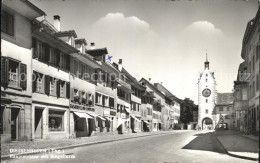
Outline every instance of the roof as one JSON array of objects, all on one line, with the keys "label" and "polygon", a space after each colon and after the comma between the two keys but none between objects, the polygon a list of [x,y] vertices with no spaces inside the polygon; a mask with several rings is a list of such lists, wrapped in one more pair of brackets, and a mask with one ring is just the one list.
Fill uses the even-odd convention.
[{"label": "roof", "polygon": [[28,6],[37,12],[41,15],[45,15],[46,17],[46,13],[42,10],[40,9],[29,1],[27,0],[20,0],[23,2]]},{"label": "roof", "polygon": [[[62,40],[59,38],[55,36],[56,31],[54,27],[46,20],[41,21],[41,22],[37,20],[36,19],[33,23],[33,28],[32,33],[33,33],[42,37],[44,35],[42,34],[47,34],[46,36],[55,40],[61,45],[66,47],[67,48],[72,52],[79,52],[79,50],[73,47],[66,43]],[[35,30],[38,29],[40,30]]]},{"label": "roof", "polygon": [[133,82],[133,85],[136,85],[140,88],[145,89],[145,87],[140,84],[139,81],[128,72],[123,68],[122,67],[122,71],[131,82]]},{"label": "roof", "polygon": [[87,43],[85,39],[83,38],[79,39],[75,39],[75,44],[82,44],[87,45]]},{"label": "roof", "polygon": [[256,25],[260,23],[256,22],[259,20],[260,13],[259,12],[259,7],[255,17],[248,22],[246,28],[245,33],[243,37],[242,48],[241,52],[241,56],[244,60],[245,58],[245,47],[246,49],[245,45],[248,40],[250,37],[252,33],[253,29],[256,29]]},{"label": "roof", "polygon": [[228,105],[233,104],[234,99],[233,94],[234,93],[217,93],[217,98],[216,105]]},{"label": "roof", "polygon": [[55,33],[55,36],[57,37],[70,36],[74,36],[72,37],[77,38],[77,36],[75,30],[70,30],[68,31],[60,31]]},{"label": "roof", "polygon": [[154,83],[154,86],[157,87],[158,90],[161,91],[163,90],[160,90],[160,88],[164,90],[166,92],[164,92],[169,99],[171,100],[175,100],[179,102],[181,102],[181,100],[174,95],[166,88],[161,84],[159,83]]},{"label": "roof", "polygon": [[140,81],[140,82],[143,81],[151,87],[149,88],[152,88],[155,92],[161,96],[165,97],[165,95],[161,92],[152,84],[144,78],[143,77]]},{"label": "roof", "polygon": [[107,48],[100,48],[98,49],[90,49],[86,50],[86,54],[87,53],[93,56],[103,55],[108,54]]}]

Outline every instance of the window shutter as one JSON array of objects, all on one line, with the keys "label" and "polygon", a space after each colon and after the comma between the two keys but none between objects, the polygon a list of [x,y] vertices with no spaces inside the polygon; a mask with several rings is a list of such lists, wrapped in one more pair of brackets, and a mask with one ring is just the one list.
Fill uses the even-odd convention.
[{"label": "window shutter", "polygon": [[37,51],[38,51],[37,47],[37,43],[36,38],[33,37],[32,40],[32,47],[33,49],[32,54],[32,58],[37,58]]},{"label": "window shutter", "polygon": [[102,105],[105,106],[105,97],[106,96],[102,95]]},{"label": "window shutter", "polygon": [[66,98],[69,99],[70,99],[70,83],[68,82],[66,82]]},{"label": "window shutter", "polygon": [[74,101],[74,88],[70,88],[70,97],[71,101]]},{"label": "window shutter", "polygon": [[79,90],[79,103],[82,103],[82,92],[83,91]]},{"label": "window shutter", "polygon": [[57,66],[61,67],[60,58],[60,51],[57,49],[55,49],[56,61],[57,61],[56,64]]},{"label": "window shutter", "polygon": [[70,70],[70,56],[69,55],[65,55],[66,57],[66,68],[69,72]]},{"label": "window shutter", "polygon": [[45,94],[49,95],[50,93],[50,76],[46,75],[45,76],[45,89],[44,87],[45,91]]},{"label": "window shutter", "polygon": [[7,58],[5,57],[1,57],[1,85],[6,86],[8,85],[8,71],[9,67],[8,64],[9,66],[8,62],[9,62]]},{"label": "window shutter", "polygon": [[33,76],[32,81],[33,79],[32,84],[32,92],[36,92],[37,82],[38,77],[38,73],[34,72],[33,71]]},{"label": "window shutter", "polygon": [[57,79],[56,86],[56,91],[57,97],[60,97],[60,86],[61,80]]},{"label": "window shutter", "polygon": [[96,93],[95,95],[96,99],[95,97],[95,103],[98,103],[98,93]]},{"label": "window shutter", "polygon": [[91,96],[92,100],[91,98],[92,102],[92,106],[94,106],[94,95]]},{"label": "window shutter", "polygon": [[44,45],[45,51],[44,49],[45,52],[44,57],[44,61],[50,63],[50,48],[48,44],[44,43]]},{"label": "window shutter", "polygon": [[20,65],[20,74],[19,72],[20,78],[20,87],[24,90],[26,90],[27,86],[27,65],[26,65],[22,63]]}]

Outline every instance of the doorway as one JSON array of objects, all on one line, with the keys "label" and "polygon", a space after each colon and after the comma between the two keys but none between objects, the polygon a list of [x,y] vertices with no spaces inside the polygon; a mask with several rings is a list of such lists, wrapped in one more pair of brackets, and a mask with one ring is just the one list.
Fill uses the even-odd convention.
[{"label": "doorway", "polygon": [[19,108],[11,108],[11,140],[13,141],[17,141],[19,136],[19,128],[18,130],[19,122],[18,123],[19,118],[18,120],[19,116],[18,117],[20,110]]},{"label": "doorway", "polygon": [[35,132],[34,130],[35,134],[35,139],[42,139],[43,137],[43,122],[42,117],[43,109],[35,109]]}]

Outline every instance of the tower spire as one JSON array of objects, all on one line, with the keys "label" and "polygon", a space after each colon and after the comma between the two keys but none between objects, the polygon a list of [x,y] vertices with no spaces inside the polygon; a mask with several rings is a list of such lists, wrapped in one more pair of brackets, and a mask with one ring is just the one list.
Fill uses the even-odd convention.
[{"label": "tower spire", "polygon": [[206,51],[206,60],[205,63],[204,61],[205,69],[209,69],[209,64],[207,52],[207,48]]}]

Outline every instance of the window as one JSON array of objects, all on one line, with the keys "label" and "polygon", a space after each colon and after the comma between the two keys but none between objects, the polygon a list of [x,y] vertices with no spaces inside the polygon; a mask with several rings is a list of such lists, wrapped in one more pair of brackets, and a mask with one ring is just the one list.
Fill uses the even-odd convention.
[{"label": "window", "polygon": [[227,111],[230,111],[230,109],[231,108],[227,107]]},{"label": "window", "polygon": [[1,111],[0,112],[1,116],[0,114],[1,119],[0,130],[0,134],[3,134],[3,128],[4,124],[3,126],[4,120],[3,121],[4,115],[3,117],[5,107],[3,106],[1,106]]},{"label": "window", "polygon": [[208,74],[206,74],[206,77],[208,77]]},{"label": "window", "polygon": [[109,106],[113,108],[114,108],[114,98],[110,97],[109,98]]},{"label": "window", "polygon": [[74,61],[74,73],[77,77],[78,73],[77,75],[78,71],[78,63],[75,59]]},{"label": "window", "polygon": [[102,95],[98,93],[96,93],[96,104],[102,105]]},{"label": "window", "polygon": [[259,82],[259,75],[257,73],[256,80],[256,90],[259,90],[260,83]]},{"label": "window", "polygon": [[108,97],[104,95],[102,95],[102,105],[105,106],[109,106],[109,104]]},{"label": "window", "polygon": [[252,61],[252,69],[254,73],[255,70],[255,56],[253,56]]},{"label": "window", "polygon": [[56,92],[57,88],[57,79],[53,78],[51,78],[50,83],[50,95],[55,96],[57,95],[57,90]]},{"label": "window", "polygon": [[62,53],[60,53],[60,67],[64,69],[68,68],[66,66],[66,55]]},{"label": "window", "polygon": [[223,111],[223,107],[219,107],[219,111]]},{"label": "window", "polygon": [[206,103],[208,103],[208,99],[206,99]]},{"label": "window", "polygon": [[230,116],[229,115],[225,115],[225,119],[230,119]]},{"label": "window", "polygon": [[207,77],[206,79],[206,83],[208,81]]},{"label": "window", "polygon": [[57,58],[54,48],[50,48],[50,63],[56,65],[57,63]]},{"label": "window", "polygon": [[21,63],[11,60],[9,62],[9,71],[8,69],[9,73],[9,84],[10,86],[19,87],[19,64]]},{"label": "window", "polygon": [[81,94],[81,98],[82,100],[80,101],[84,104],[88,103],[87,102],[87,94],[86,93],[82,91]]},{"label": "window", "polygon": [[206,108],[205,113],[208,114],[208,109],[207,110]]},{"label": "window", "polygon": [[[66,96],[66,82],[64,81],[60,81],[60,97],[61,97],[65,98]],[[68,89],[69,89],[69,88],[68,87]]]},{"label": "window", "polygon": [[80,94],[79,90],[75,89],[74,90],[74,100],[75,102],[79,102],[79,92]]},{"label": "window", "polygon": [[92,94],[88,94],[88,104],[89,106],[93,106],[94,105],[94,101],[93,100],[94,96]]},{"label": "window", "polygon": [[251,68],[251,60],[249,63],[249,72],[250,74],[252,69]]},{"label": "window", "polygon": [[49,131],[64,131],[64,111],[57,111],[49,110]]},{"label": "window", "polygon": [[13,15],[12,15],[7,12],[3,10],[2,9],[1,20],[2,18],[1,31],[9,35],[14,36],[14,19]]},{"label": "window", "polygon": [[39,73],[36,73],[36,92],[43,93],[44,93],[44,83],[45,79],[44,81],[44,75]]}]

